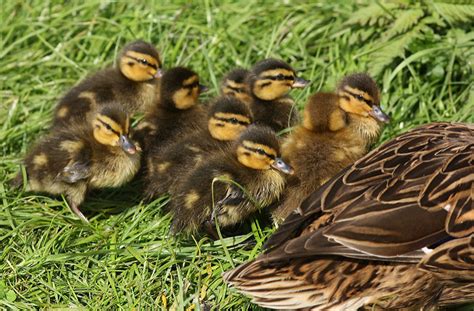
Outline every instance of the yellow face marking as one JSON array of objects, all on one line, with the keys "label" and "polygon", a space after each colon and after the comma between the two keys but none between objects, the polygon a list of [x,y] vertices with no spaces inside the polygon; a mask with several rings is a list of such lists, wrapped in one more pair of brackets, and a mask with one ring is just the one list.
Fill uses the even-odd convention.
[{"label": "yellow face marking", "polygon": [[340,97],[339,102],[339,106],[340,108],[348,113],[350,113],[358,115],[365,117],[369,117],[369,113],[372,109],[368,104],[363,101],[357,99],[348,93],[343,91],[339,93]]},{"label": "yellow face marking", "polygon": [[151,80],[155,78],[155,74],[157,73],[157,69],[147,64],[143,64],[138,60],[142,59],[152,65],[157,66],[159,69],[161,66],[160,62],[151,56],[149,55],[133,51],[129,51],[121,57],[119,64],[120,71],[129,79],[133,81],[139,82]]},{"label": "yellow face marking", "polygon": [[109,125],[112,129],[113,130],[121,134],[123,133],[123,131],[120,125],[118,124],[113,120],[107,116],[103,115],[98,115],[97,118],[100,121]]},{"label": "yellow face marking", "polygon": [[285,76],[293,76],[294,78],[294,73],[291,71],[283,68],[279,68],[277,69],[273,69],[264,71],[258,76],[276,76],[280,74],[284,75]]},{"label": "yellow face marking", "polygon": [[83,143],[80,141],[64,140],[66,141],[61,142],[60,147],[61,149],[66,151],[71,154],[77,153],[79,151],[83,148]]},{"label": "yellow face marking", "polygon": [[254,169],[261,170],[265,170],[270,169],[271,165],[274,162],[269,157],[262,155],[256,153],[249,150],[242,146],[237,147],[237,160],[242,164],[247,167]]},{"label": "yellow face marking", "polygon": [[214,114],[215,117],[225,119],[229,119],[233,118],[239,121],[249,124],[251,123],[251,121],[248,117],[241,115],[232,113],[218,112]]},{"label": "yellow face marking", "polygon": [[56,116],[59,118],[63,118],[67,116],[69,111],[68,107],[62,107],[57,111]]},{"label": "yellow face marking", "polygon": [[364,91],[354,88],[353,88],[349,86],[345,86],[344,89],[345,90],[351,93],[358,95],[360,95],[365,98],[365,99],[373,102],[373,98],[369,94]]},{"label": "yellow face marking", "polygon": [[[93,122],[94,131],[93,132],[94,138],[100,143],[105,145],[114,146],[119,146],[120,139],[120,135],[123,134],[121,127],[114,121],[108,117],[104,115],[98,115]],[[107,128],[106,124],[112,129],[107,129]]]},{"label": "yellow face marking", "polygon": [[246,86],[244,83],[238,83],[232,80],[226,80],[225,85],[230,87],[238,89],[245,90]]},{"label": "yellow face marking", "polygon": [[210,118],[208,122],[208,128],[209,132],[214,139],[222,141],[231,141],[237,139],[242,132],[248,127],[239,123],[235,124],[231,123],[222,121],[214,118]]},{"label": "yellow face marking", "polygon": [[199,200],[200,197],[196,190],[192,190],[187,194],[186,194],[184,199],[185,203],[185,208],[190,209],[192,209],[194,206],[195,202]]},{"label": "yellow face marking", "polygon": [[41,153],[35,156],[34,157],[32,162],[33,162],[35,169],[39,169],[38,168],[43,166],[47,164],[48,163],[48,159],[46,154],[45,153]]},{"label": "yellow face marking", "polygon": [[125,55],[125,57],[129,56],[135,59],[142,59],[146,60],[149,64],[156,66],[159,68],[161,67],[161,64],[159,59],[156,59],[150,55],[134,51],[127,51]]},{"label": "yellow face marking", "polygon": [[163,162],[165,163],[161,163],[157,165],[157,170],[159,173],[163,173],[170,167],[171,163],[169,162]]},{"label": "yellow face marking", "polygon": [[197,100],[199,96],[199,90],[197,87],[190,90],[185,88],[180,89],[173,94],[172,99],[175,104],[175,108],[182,110],[188,109],[192,107],[197,104]]},{"label": "yellow face marking", "polygon": [[278,156],[277,155],[277,152],[272,148],[268,146],[261,144],[256,143],[249,141],[243,141],[242,144],[245,148],[246,147],[253,149],[261,149],[266,153],[274,157]]},{"label": "yellow face marking", "polygon": [[259,98],[263,100],[274,100],[288,94],[292,87],[292,83],[284,80],[273,80],[265,79],[257,81],[253,88],[253,93]]}]

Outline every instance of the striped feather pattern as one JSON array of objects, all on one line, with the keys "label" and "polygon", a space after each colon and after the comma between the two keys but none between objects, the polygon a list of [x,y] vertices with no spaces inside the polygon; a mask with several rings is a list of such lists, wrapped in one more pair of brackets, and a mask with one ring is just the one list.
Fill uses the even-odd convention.
[{"label": "striped feather pattern", "polygon": [[474,280],[474,210],[472,202],[474,194],[474,124],[434,123],[419,127],[397,137],[374,150],[341,172],[308,197],[285,221],[266,244],[266,252],[256,259],[226,273],[223,279],[252,297],[256,303],[269,308],[324,310],[328,309],[341,310],[356,309],[368,304],[376,304],[389,308],[421,307],[426,308],[468,301],[474,294],[466,294],[472,287],[467,286]]}]

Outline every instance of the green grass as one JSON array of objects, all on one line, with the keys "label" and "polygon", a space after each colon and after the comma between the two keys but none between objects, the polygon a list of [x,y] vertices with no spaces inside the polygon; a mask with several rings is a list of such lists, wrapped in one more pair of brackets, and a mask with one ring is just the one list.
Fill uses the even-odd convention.
[{"label": "green grass", "polygon": [[46,132],[54,105],[63,93],[89,73],[109,65],[125,42],[138,38],[153,42],[159,49],[168,68],[178,64],[191,67],[201,75],[201,81],[213,88],[208,97],[216,95],[220,76],[235,66],[249,66],[256,61],[272,55],[287,60],[306,78],[313,81],[311,88],[292,94],[301,108],[309,94],[319,90],[330,90],[344,74],[356,71],[370,71],[382,87],[382,105],[394,119],[381,136],[381,142],[419,124],[435,121],[455,121],[474,122],[474,32],[474,7],[431,2],[407,5],[381,2],[355,5],[347,1],[306,4],[302,1],[272,3],[252,1],[233,2],[205,0],[191,4],[187,2],[103,2],[84,1],[62,6],[60,1],[2,1],[0,33],[0,151],[2,159],[0,165],[0,309],[72,308],[100,310],[105,308],[142,309],[185,309],[205,303],[215,308],[234,310],[260,310],[246,299],[224,285],[220,276],[222,272],[257,255],[264,241],[274,229],[252,221],[248,234],[215,241],[205,238],[172,238],[167,235],[171,217],[162,210],[168,199],[162,198],[150,203],[143,203],[133,187],[93,193],[83,207],[97,212],[88,226],[72,215],[63,199],[9,190],[8,182],[19,168],[22,156],[35,140]]}]

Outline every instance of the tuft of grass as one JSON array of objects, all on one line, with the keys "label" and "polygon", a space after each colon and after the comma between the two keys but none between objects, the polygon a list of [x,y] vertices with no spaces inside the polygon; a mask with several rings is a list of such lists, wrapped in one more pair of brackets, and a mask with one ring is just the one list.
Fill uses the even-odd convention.
[{"label": "tuft of grass", "polygon": [[101,309],[119,307],[125,309],[188,309],[261,310],[248,300],[223,284],[220,273],[257,256],[263,243],[274,229],[252,220],[247,234],[212,241],[207,238],[173,238],[168,235],[170,216],[163,211],[169,199],[163,197],[145,205],[133,186],[107,191],[94,192],[83,207],[94,212],[90,225],[83,224],[72,215],[63,199],[11,190],[7,182],[19,168],[22,156],[35,140],[47,131],[55,103],[70,87],[90,73],[113,63],[121,47],[128,41],[141,38],[154,43],[159,48],[166,68],[179,64],[193,68],[212,89],[207,98],[216,95],[219,80],[225,72],[236,66],[248,67],[255,62],[269,56],[281,58],[291,63],[302,76],[313,81],[310,88],[292,93],[300,109],[311,92],[333,88],[337,80],[348,72],[365,71],[372,72],[383,90],[382,105],[394,119],[384,131],[381,142],[417,125],[434,121],[455,121],[474,122],[474,59],[473,6],[446,3],[410,4],[403,2],[352,3],[345,1],[310,3],[283,1],[271,2],[249,1],[203,1],[110,2],[88,1],[81,3],[33,0],[28,2],[10,1],[2,2],[0,33],[0,180],[0,307],[14,310],[50,308]]}]

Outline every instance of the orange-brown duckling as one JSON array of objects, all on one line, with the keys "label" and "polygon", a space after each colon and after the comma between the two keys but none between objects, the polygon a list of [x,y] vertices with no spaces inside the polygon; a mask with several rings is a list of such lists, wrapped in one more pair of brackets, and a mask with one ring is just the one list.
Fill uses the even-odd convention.
[{"label": "orange-brown duckling", "polygon": [[155,47],[149,43],[139,40],[127,44],[120,53],[117,60],[118,66],[102,70],[88,77],[70,90],[59,102],[54,111],[53,128],[69,127],[74,123],[83,124],[87,118],[93,115],[101,106],[113,103],[130,115],[139,112],[144,112],[147,106],[152,104],[156,93],[156,81],[161,75],[161,63],[159,55]]},{"label": "orange-brown duckling", "polygon": [[252,98],[248,92],[248,88],[246,82],[247,77],[249,73],[249,70],[242,68],[236,68],[227,73],[222,80],[221,85],[221,94],[235,97],[241,101],[245,103],[250,105]]},{"label": "orange-brown duckling", "polygon": [[[33,149],[29,151],[24,160],[24,164],[27,176],[26,187],[27,191],[42,192],[65,196],[70,207],[75,214],[87,223],[87,219],[78,208],[84,200],[88,189],[111,187],[118,187],[131,180],[138,170],[140,163],[140,155],[135,145],[129,138],[129,116],[114,105],[103,107],[95,114],[90,123],[82,126],[76,125],[72,128],[56,130],[39,140]],[[22,175],[20,171],[14,182],[19,187],[22,183]]]},{"label": "orange-brown duckling", "polygon": [[191,170],[213,152],[220,149],[228,147],[252,122],[252,117],[249,108],[242,102],[236,98],[228,96],[224,96],[219,98],[210,106],[208,114],[207,127],[195,133],[189,133],[183,138],[167,146],[162,150],[156,154],[152,151],[148,156],[148,161],[146,181],[146,196],[152,198],[168,192],[172,192],[178,182]]},{"label": "orange-brown duckling", "polygon": [[251,110],[254,116],[255,123],[270,126],[274,131],[278,132],[283,130],[296,124],[299,120],[298,113],[293,100],[288,94],[293,88],[303,88],[307,86],[309,81],[297,76],[295,70],[284,61],[270,58],[259,62],[255,64],[248,75],[246,82],[252,97]]},{"label": "orange-brown duckling", "polygon": [[141,145],[145,152],[145,156],[149,153],[157,155],[165,146],[181,136],[189,132],[193,129],[198,129],[205,125],[206,111],[202,105],[199,105],[199,95],[208,88],[200,84],[198,74],[188,68],[182,67],[176,67],[166,71],[162,77],[160,83],[160,90],[159,99],[151,109],[146,113],[144,118],[138,126],[136,132],[135,138]]},{"label": "orange-brown duckling", "polygon": [[381,131],[383,123],[388,122],[389,118],[385,114],[380,107],[380,97],[379,90],[374,80],[365,73],[350,75],[341,80],[336,93],[317,93],[310,97],[304,111],[302,123],[294,129],[284,142],[282,148],[283,158],[294,167],[295,173],[289,181],[287,190],[279,207],[272,212],[274,220],[278,223],[285,219],[293,210],[295,206],[299,206],[303,199],[337,173],[367,153],[371,144],[377,140]]},{"label": "orange-brown duckling", "polygon": [[269,205],[278,199],[282,193],[285,185],[285,178],[281,173],[291,173],[292,169],[280,158],[279,142],[273,131],[266,127],[252,125],[234,142],[233,146],[214,155],[199,165],[181,180],[172,196],[173,197],[171,210],[173,215],[172,232],[195,232],[202,228],[207,228],[217,222],[221,228],[239,223],[251,214]]}]

